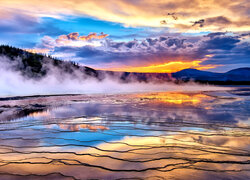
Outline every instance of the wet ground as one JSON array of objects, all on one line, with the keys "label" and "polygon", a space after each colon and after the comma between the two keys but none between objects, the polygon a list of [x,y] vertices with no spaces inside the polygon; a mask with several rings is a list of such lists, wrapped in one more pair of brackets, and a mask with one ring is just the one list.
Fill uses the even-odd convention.
[{"label": "wet ground", "polygon": [[230,91],[206,92],[172,92],[114,95],[70,95],[0,98],[0,179],[250,179],[250,88],[238,88]]}]

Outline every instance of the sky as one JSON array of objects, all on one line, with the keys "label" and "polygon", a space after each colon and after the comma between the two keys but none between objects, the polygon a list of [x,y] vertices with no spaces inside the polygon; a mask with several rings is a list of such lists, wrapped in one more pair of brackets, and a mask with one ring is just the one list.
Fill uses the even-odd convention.
[{"label": "sky", "polygon": [[24,49],[28,51],[52,55],[60,60],[73,61],[97,69],[118,71],[141,72],[174,72],[188,68],[218,72],[225,72],[232,69],[243,67],[250,67],[250,5],[249,0],[170,0],[108,0],[104,1],[96,0],[0,0],[0,44],[6,44]]}]

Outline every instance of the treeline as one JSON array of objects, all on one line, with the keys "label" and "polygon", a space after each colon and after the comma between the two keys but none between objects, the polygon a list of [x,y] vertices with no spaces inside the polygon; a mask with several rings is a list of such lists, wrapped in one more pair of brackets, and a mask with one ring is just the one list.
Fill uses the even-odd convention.
[{"label": "treeline", "polygon": [[[14,63],[11,63],[13,69],[17,71],[21,71],[22,74],[31,78],[40,78],[44,76],[52,69],[49,68],[56,68],[63,73],[72,73],[77,69],[85,69],[85,67],[81,66],[77,63],[72,61],[66,61],[60,60],[55,58],[50,55],[41,54],[29,52],[19,48],[14,47],[7,45],[0,45],[0,56],[4,56],[8,58],[9,60],[13,62]],[[90,69],[94,71],[93,69],[89,68],[86,70],[88,75],[92,73],[89,73]]]}]

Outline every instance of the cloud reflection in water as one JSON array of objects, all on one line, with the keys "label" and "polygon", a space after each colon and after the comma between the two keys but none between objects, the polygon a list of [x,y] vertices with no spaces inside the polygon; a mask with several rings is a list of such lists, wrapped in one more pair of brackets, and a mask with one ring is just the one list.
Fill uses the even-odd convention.
[{"label": "cloud reflection in water", "polygon": [[167,93],[156,93],[121,95],[114,95],[87,97],[75,97],[64,105],[50,106],[46,111],[32,112],[26,117],[21,117],[1,124],[1,132],[0,137],[1,141],[0,152],[1,163],[0,170],[4,177],[14,177],[14,174],[19,174],[18,178],[41,178],[70,179],[99,178],[103,179],[132,178],[136,177],[154,179],[184,179],[188,177],[193,179],[230,178],[246,179],[250,177],[249,170],[249,113],[246,109],[250,106],[249,100],[236,98],[222,98],[209,96],[203,93]]}]

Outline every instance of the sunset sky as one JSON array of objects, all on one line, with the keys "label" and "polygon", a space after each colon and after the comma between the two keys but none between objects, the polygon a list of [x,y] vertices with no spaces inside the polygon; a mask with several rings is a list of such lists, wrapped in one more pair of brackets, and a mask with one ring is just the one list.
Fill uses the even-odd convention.
[{"label": "sunset sky", "polygon": [[80,64],[99,69],[121,71],[146,72],[174,72],[182,69],[193,68],[217,72],[225,72],[232,69],[242,67],[250,67],[250,4],[248,0],[136,0],[24,0],[0,0],[0,43],[15,46],[33,52],[49,54],[60,59],[75,61]]}]

